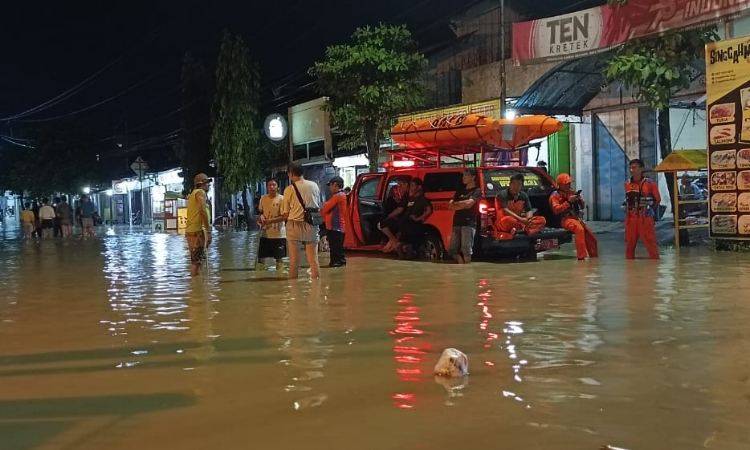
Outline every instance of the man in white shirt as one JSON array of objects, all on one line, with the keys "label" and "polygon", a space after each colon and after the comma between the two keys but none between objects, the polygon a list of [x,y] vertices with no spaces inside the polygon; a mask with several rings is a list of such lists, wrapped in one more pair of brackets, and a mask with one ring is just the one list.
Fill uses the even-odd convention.
[{"label": "man in white shirt", "polygon": [[[321,203],[320,190],[316,183],[304,179],[302,165],[295,162],[289,165],[289,177],[293,184],[285,188],[282,204],[281,214],[286,222],[286,236],[289,254],[289,278],[294,279],[298,278],[299,255],[300,249],[304,247],[311,270],[311,275],[313,279],[321,277],[318,256],[319,227],[305,221],[305,210],[311,208],[319,211]],[[302,196],[302,203],[299,201]]]},{"label": "man in white shirt", "polygon": [[265,258],[274,258],[276,262],[276,269],[279,274],[283,269],[283,263],[282,259],[286,256],[286,232],[284,218],[281,214],[281,208],[284,196],[278,194],[278,181],[274,179],[267,180],[267,188],[268,194],[262,196],[259,202],[259,215],[258,224],[262,227],[258,256],[258,262],[256,266],[256,271],[261,271],[266,269],[265,264]]},{"label": "man in white shirt", "polygon": [[56,216],[56,213],[53,207],[49,205],[49,199],[44,197],[43,201],[43,205],[39,211],[39,218],[41,222],[42,236],[43,238],[52,237],[54,229],[54,220]]}]

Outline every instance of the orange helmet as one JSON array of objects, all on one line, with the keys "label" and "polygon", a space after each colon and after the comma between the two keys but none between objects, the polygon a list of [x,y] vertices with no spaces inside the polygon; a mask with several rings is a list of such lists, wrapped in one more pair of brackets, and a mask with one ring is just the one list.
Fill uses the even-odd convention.
[{"label": "orange helmet", "polygon": [[573,180],[569,174],[565,173],[562,173],[558,175],[557,180],[556,180],[558,185],[560,185],[569,184],[573,182]]}]

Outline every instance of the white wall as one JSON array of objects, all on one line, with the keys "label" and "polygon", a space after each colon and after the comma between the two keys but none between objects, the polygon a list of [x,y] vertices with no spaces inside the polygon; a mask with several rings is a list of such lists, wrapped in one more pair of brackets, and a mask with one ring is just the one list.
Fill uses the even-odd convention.
[{"label": "white wall", "polygon": [[[589,210],[592,215],[595,207],[593,202],[595,186],[594,183],[594,165],[592,135],[591,123],[583,123],[581,124],[570,124],[571,140],[571,166],[571,174],[574,180],[576,189],[581,189],[583,197],[589,204]],[[588,118],[590,122],[590,116]]]},{"label": "white wall", "polygon": [[706,110],[701,108],[691,109],[678,109],[672,108],[670,111],[670,121],[672,140],[672,146],[674,150],[689,149],[705,149],[707,144],[706,127]]}]

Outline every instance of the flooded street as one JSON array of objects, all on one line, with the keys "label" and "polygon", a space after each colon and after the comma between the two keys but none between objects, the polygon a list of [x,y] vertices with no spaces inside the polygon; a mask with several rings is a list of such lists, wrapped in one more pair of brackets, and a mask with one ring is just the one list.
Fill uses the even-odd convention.
[{"label": "flooded street", "polygon": [[[359,450],[480,448],[594,450],[606,444],[633,450],[746,449],[750,447],[750,261],[745,254],[717,253],[702,249],[662,250],[662,260],[625,262],[622,235],[601,237],[601,260],[576,262],[573,245],[534,263],[475,263],[469,266],[400,261],[350,253],[345,269],[324,269],[321,281],[289,281],[271,271],[259,274],[251,270],[249,233],[217,233],[210,253],[209,281],[189,279],[185,240],[179,235],[123,233],[90,240],[21,242],[15,230],[0,233],[0,450],[265,449],[355,449]],[[468,380],[436,381],[431,372],[443,348],[456,347],[469,356]]]}]

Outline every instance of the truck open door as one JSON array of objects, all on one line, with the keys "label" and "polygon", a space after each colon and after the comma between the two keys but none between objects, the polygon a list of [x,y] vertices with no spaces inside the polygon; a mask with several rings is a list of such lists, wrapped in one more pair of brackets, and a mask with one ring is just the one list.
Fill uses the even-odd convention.
[{"label": "truck open door", "polygon": [[346,232],[345,243],[345,248],[352,249],[358,249],[364,247],[379,245],[382,237],[381,233],[377,226],[380,220],[382,220],[384,211],[383,204],[386,173],[368,173],[359,176],[352,189],[349,207],[349,222],[351,226],[351,232]]}]

